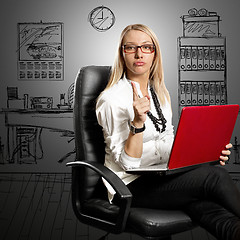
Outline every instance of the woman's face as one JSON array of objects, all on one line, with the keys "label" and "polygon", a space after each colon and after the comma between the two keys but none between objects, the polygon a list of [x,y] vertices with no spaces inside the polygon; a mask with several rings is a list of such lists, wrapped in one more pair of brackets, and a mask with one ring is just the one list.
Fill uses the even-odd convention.
[{"label": "woman's face", "polygon": [[[136,53],[126,53],[123,49],[123,56],[124,60],[127,70],[127,78],[132,79],[141,75],[142,76],[146,77],[148,80],[150,72],[150,69],[152,65],[155,54],[154,51],[151,53],[143,53],[141,49],[139,48],[138,47]],[[137,30],[131,30],[126,33],[126,34],[123,39],[123,46],[126,45],[131,47],[134,46],[140,46],[144,45],[148,46],[152,46],[153,44],[152,40],[150,36],[144,32]]]}]

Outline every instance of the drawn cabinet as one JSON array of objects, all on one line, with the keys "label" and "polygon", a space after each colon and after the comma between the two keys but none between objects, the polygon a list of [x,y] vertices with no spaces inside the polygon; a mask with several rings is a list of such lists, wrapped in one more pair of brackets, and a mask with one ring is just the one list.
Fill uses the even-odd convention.
[{"label": "drawn cabinet", "polygon": [[[217,24],[214,29],[215,31],[210,31],[206,26],[207,22],[210,26],[214,25],[206,20],[208,16],[201,17],[201,16],[188,16],[183,16],[183,37],[179,37],[177,42],[178,48],[178,91],[179,115],[180,115],[182,108],[187,106],[218,105],[227,104],[227,82],[226,52],[226,38],[221,36],[218,31],[218,25],[219,17],[215,18],[215,24]],[[200,29],[199,26],[203,23],[204,23]],[[206,29],[208,29],[208,34],[206,34]],[[213,20],[212,15],[210,20]],[[188,28],[190,24],[191,28]]]}]

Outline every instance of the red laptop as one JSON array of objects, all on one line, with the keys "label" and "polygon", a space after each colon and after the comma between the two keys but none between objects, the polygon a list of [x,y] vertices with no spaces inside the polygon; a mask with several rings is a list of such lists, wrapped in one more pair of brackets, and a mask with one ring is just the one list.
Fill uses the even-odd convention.
[{"label": "red laptop", "polygon": [[215,105],[213,106],[203,106],[187,107],[183,108],[181,114],[173,145],[168,163],[158,165],[154,165],[146,167],[142,167],[135,169],[127,170],[128,173],[134,173],[138,174],[144,172],[155,171],[164,174],[168,174],[188,169],[190,167],[195,167],[201,164],[214,164],[218,162],[221,152],[230,141],[235,124],[239,111],[239,105]]}]

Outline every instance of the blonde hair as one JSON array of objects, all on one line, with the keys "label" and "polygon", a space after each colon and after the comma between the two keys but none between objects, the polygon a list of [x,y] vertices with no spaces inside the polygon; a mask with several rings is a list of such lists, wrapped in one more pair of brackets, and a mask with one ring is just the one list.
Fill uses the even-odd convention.
[{"label": "blonde hair", "polygon": [[136,30],[141,31],[145,33],[150,36],[155,46],[155,55],[152,66],[151,66],[149,79],[151,85],[155,87],[154,88],[157,94],[161,104],[165,105],[165,101],[166,97],[170,104],[170,96],[168,91],[165,85],[164,80],[162,61],[162,58],[159,43],[157,37],[153,31],[149,28],[146,26],[142,24],[134,24],[126,27],[122,32],[120,38],[116,58],[115,56],[115,61],[111,72],[110,79],[105,89],[106,90],[111,87],[119,81],[123,76],[126,72],[126,68],[123,56],[122,49],[123,40],[126,34],[127,33],[131,30]]}]

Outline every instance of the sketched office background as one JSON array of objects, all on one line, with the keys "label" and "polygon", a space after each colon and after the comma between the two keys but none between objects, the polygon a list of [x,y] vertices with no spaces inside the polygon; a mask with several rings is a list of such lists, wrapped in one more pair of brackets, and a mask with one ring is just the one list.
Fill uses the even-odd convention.
[{"label": "sketched office background", "polygon": [[[74,159],[74,135],[72,121],[72,95],[74,88],[73,84],[79,68],[88,65],[111,65],[114,59],[117,43],[121,30],[127,25],[133,23],[142,23],[152,27],[159,39],[163,57],[166,84],[172,97],[173,119],[173,125],[177,126],[179,105],[178,90],[180,88],[178,72],[178,38],[183,36],[183,26],[181,16],[188,14],[188,10],[194,8],[199,9],[204,8],[211,12],[215,12],[220,16],[219,31],[226,40],[226,78],[227,100],[229,104],[233,103],[240,104],[239,85],[239,58],[240,54],[239,43],[240,36],[238,24],[240,21],[238,1],[232,0],[227,2],[223,0],[199,1],[182,0],[162,1],[155,0],[145,1],[141,0],[137,2],[124,0],[117,2],[108,0],[96,1],[79,0],[59,1],[55,0],[47,1],[28,0],[16,1],[3,1],[0,10],[1,28],[0,49],[1,55],[0,88],[0,233],[1,239],[95,239],[104,233],[77,222],[71,208],[71,171],[65,167],[65,163]],[[53,75],[43,76],[31,75],[20,76],[20,67],[24,68],[24,64],[30,69],[35,59],[42,60],[40,68],[44,68],[44,61],[48,56],[37,56],[35,47],[46,48],[46,45],[38,46],[32,45],[27,41],[25,46],[32,57],[29,61],[24,54],[20,55],[22,31],[27,30],[44,29],[53,40],[48,40],[57,56],[52,58]],[[89,13],[95,8],[102,5],[109,7],[114,13],[116,20],[114,24],[108,31],[100,32],[93,28],[88,20]],[[238,183],[240,168],[239,159],[240,123],[238,118],[231,142],[234,144],[233,154],[227,168]],[[175,240],[186,239],[214,239],[200,228],[193,231],[174,236]],[[108,239],[139,239],[128,234],[117,236],[110,235]],[[59,34],[60,38],[54,39],[55,33]],[[29,74],[35,72],[30,70]],[[59,42],[57,46],[53,44]]]}]

